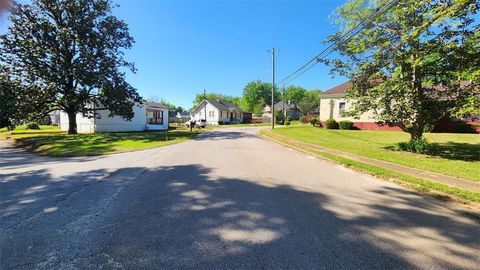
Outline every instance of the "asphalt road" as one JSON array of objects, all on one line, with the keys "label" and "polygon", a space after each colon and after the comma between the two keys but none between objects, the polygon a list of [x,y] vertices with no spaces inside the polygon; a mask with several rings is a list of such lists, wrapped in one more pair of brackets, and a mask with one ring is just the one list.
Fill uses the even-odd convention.
[{"label": "asphalt road", "polygon": [[437,269],[480,269],[480,223],[447,208],[439,201],[422,196],[391,183],[367,176],[266,141],[257,135],[258,128],[234,128],[211,132],[184,143],[157,149],[98,157],[76,158],[48,158],[36,157],[5,146],[0,146],[0,269],[389,269],[412,268]]}]

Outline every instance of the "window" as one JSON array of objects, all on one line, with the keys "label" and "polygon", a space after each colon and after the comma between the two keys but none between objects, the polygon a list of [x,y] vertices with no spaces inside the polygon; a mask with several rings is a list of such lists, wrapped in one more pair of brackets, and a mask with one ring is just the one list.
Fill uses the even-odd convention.
[{"label": "window", "polygon": [[148,116],[150,116],[148,120],[148,124],[158,125],[162,125],[163,123],[163,111],[152,111],[152,113]]},{"label": "window", "polygon": [[214,111],[209,111],[209,117],[212,118],[214,117]]},{"label": "window", "polygon": [[339,105],[339,116],[343,116],[346,110],[346,102],[340,102]]}]

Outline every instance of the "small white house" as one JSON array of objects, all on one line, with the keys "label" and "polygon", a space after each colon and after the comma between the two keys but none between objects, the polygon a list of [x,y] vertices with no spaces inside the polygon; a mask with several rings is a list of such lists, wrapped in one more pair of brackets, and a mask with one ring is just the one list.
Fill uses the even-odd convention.
[{"label": "small white house", "polygon": [[230,123],[243,123],[243,111],[235,105],[225,102],[219,100],[205,99],[198,106],[191,110],[191,119],[196,120],[205,120],[209,124]]},{"label": "small white house", "polygon": [[[90,118],[84,116],[79,112],[76,117],[77,127],[77,132],[82,133],[111,132],[143,131],[146,130],[164,130],[168,129],[169,118],[169,109],[165,106],[161,104],[152,102],[146,102],[141,105],[136,105],[133,107],[134,115],[130,121],[118,116],[109,117],[109,110],[99,110],[96,117]],[[60,126],[61,130],[68,131],[69,123],[68,115],[63,111],[60,112]]]}]

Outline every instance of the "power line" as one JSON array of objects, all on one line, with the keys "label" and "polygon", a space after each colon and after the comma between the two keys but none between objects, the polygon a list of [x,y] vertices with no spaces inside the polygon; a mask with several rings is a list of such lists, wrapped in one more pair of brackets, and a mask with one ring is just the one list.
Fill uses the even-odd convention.
[{"label": "power line", "polygon": [[[371,21],[377,18],[382,15],[391,8],[398,2],[394,0],[388,4],[382,7],[379,7],[367,17],[360,21],[356,26],[352,28],[341,36],[338,41],[331,44],[326,48],[305,64],[298,69],[281,80],[279,83],[287,84],[294,80],[310,69],[317,64],[322,56],[322,54],[326,53],[323,57],[328,56],[333,50],[332,48],[340,42],[345,42],[349,40],[362,31],[369,24],[364,24],[367,20]],[[358,29],[361,25],[362,27]]]}]

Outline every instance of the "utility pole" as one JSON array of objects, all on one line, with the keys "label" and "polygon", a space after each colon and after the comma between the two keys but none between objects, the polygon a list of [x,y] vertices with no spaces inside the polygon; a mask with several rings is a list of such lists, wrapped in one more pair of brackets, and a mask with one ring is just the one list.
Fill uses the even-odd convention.
[{"label": "utility pole", "polygon": [[272,53],[272,81],[271,100],[271,115],[272,113],[271,121],[271,125],[272,131],[275,127],[275,117],[274,112],[275,114],[274,102],[275,84],[275,47],[268,51],[271,51]]},{"label": "utility pole", "polygon": [[206,91],[204,88],[204,102],[205,100],[204,112],[205,122],[207,122],[207,116],[206,114],[207,110],[206,112],[207,100]]},{"label": "utility pole", "polygon": [[283,120],[284,122],[286,118],[285,103],[285,84],[284,82],[282,89],[282,108],[283,118],[284,116]]}]

